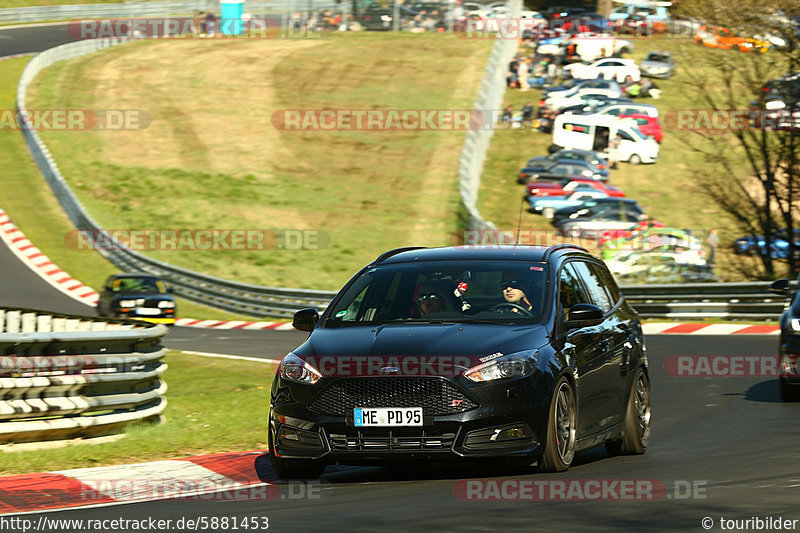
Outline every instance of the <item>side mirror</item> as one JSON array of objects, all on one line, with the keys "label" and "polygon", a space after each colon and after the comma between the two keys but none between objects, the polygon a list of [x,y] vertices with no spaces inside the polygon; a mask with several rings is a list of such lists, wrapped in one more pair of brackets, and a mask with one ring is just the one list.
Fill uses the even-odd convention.
[{"label": "side mirror", "polygon": [[168,286],[167,289],[167,293],[169,293],[171,294],[175,292],[173,287],[172,286]]},{"label": "side mirror", "polygon": [[600,324],[603,320],[603,311],[596,305],[584,303],[580,303],[575,305],[569,309],[566,325],[568,329],[572,329],[593,326]]},{"label": "side mirror", "polygon": [[782,296],[787,297],[790,295],[789,284],[790,283],[789,279],[784,278],[772,282],[769,286],[769,290],[774,293]]},{"label": "side mirror", "polygon": [[298,311],[294,314],[292,324],[295,329],[302,331],[312,331],[319,319],[319,311],[315,308],[306,308]]}]

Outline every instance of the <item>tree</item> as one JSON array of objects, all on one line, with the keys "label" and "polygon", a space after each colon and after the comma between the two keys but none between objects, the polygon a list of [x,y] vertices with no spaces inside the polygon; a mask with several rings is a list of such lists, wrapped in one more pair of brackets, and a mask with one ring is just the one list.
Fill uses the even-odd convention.
[{"label": "tree", "polygon": [[707,51],[700,61],[684,58],[682,69],[688,74],[688,86],[704,103],[709,117],[726,117],[727,128],[710,127],[693,131],[694,135],[681,137],[688,147],[703,154],[719,172],[698,176],[698,182],[710,199],[733,218],[738,228],[753,236],[764,235],[766,245],[759,255],[764,277],[773,278],[776,274],[776,266],[770,254],[777,228],[787,228],[789,239],[788,275],[796,271],[798,250],[792,237],[799,225],[800,205],[798,194],[800,163],[800,76],[795,80],[779,79],[800,70],[800,49],[798,39],[800,4],[795,0],[740,0],[734,3],[718,0],[683,0],[679,10],[704,22],[711,40],[721,35],[732,49]]},{"label": "tree", "polygon": [[597,0],[596,12],[604,17],[608,18],[612,10],[612,0]]}]

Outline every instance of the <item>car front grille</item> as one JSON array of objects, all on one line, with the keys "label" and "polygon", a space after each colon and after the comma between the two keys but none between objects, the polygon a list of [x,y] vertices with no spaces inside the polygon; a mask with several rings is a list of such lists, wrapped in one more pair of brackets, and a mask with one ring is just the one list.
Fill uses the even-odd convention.
[{"label": "car front grille", "polygon": [[476,408],[477,404],[452,384],[442,379],[432,378],[377,377],[379,378],[358,378],[341,380],[328,386],[315,397],[309,406],[312,411],[327,415],[352,417],[354,408],[389,407],[422,407],[424,416],[444,415],[460,413]]},{"label": "car front grille", "polygon": [[438,433],[422,430],[413,432],[393,430],[383,431],[359,431],[345,435],[341,434],[330,434],[329,439],[331,451],[408,451],[430,450],[450,451],[455,438],[455,433]]}]

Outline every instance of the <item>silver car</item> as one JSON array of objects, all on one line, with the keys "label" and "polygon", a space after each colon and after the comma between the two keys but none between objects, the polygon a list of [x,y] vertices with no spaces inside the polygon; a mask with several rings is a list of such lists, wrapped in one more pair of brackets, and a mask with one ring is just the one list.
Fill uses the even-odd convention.
[{"label": "silver car", "polygon": [[641,62],[640,70],[643,76],[655,78],[661,78],[666,79],[671,77],[674,73],[676,68],[676,64],[670,52],[650,52],[646,58]]}]

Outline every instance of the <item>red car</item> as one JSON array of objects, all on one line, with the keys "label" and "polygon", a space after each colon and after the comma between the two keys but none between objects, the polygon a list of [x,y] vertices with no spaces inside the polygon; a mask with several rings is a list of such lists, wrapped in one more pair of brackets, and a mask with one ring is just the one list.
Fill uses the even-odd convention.
[{"label": "red car", "polygon": [[625,193],[618,188],[590,178],[565,178],[564,180],[558,181],[532,181],[527,184],[527,192],[529,196],[563,196],[577,189],[585,189],[589,188],[601,191],[612,197],[625,197]]},{"label": "red car", "polygon": [[659,143],[662,141],[664,134],[658,118],[642,114],[631,114],[627,115],[620,115],[620,118],[631,118],[635,120],[640,131],[647,136],[653,136],[655,140]]}]

